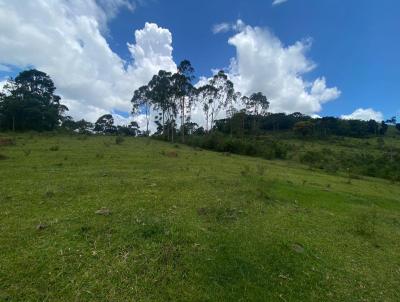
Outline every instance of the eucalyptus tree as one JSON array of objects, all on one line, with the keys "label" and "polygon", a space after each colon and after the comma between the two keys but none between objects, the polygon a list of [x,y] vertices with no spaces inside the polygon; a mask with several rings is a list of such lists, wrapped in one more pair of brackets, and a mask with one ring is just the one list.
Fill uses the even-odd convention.
[{"label": "eucalyptus tree", "polygon": [[151,109],[153,105],[150,93],[149,86],[145,85],[143,86],[142,86],[138,89],[134,91],[134,94],[131,100],[132,106],[132,114],[134,115],[142,113],[144,111],[145,116],[146,120],[146,131],[145,135],[149,135],[149,125],[151,113]]},{"label": "eucalyptus tree", "polygon": [[215,98],[216,98],[217,93],[217,89],[213,86],[209,84],[207,84],[202,86],[197,89],[197,97],[198,101],[202,103],[203,109],[202,107],[205,116],[206,126],[206,132],[210,131],[209,130],[209,124],[211,112],[211,108]]},{"label": "eucalyptus tree", "polygon": [[172,84],[172,73],[162,70],[160,70],[157,75],[154,75],[148,85],[149,91],[148,96],[155,109],[160,111],[159,121],[162,125],[162,130],[164,137],[165,133],[166,117],[169,120],[176,115],[176,106],[173,101],[172,96],[173,89]]},{"label": "eucalyptus tree", "polygon": [[[185,139],[185,123],[190,120],[191,109],[193,104],[195,100],[194,96],[196,91],[194,86],[192,84],[194,77],[194,69],[191,64],[189,60],[183,60],[179,65],[177,69],[177,73],[173,74],[171,78],[172,82],[172,97],[176,102],[176,106],[180,113],[180,119],[181,121],[180,130],[182,141],[183,143]],[[185,116],[186,112],[188,116],[188,120],[186,120]]]},{"label": "eucalyptus tree", "polygon": [[233,83],[229,80],[227,75],[221,70],[210,79],[208,80],[207,84],[202,86],[197,89],[197,95],[198,99],[202,102],[206,121],[206,127],[207,131],[209,123],[211,131],[215,120],[220,112],[224,109],[227,115],[232,111],[237,100],[238,96],[235,92]]},{"label": "eucalyptus tree", "polygon": [[270,103],[269,103],[267,98],[263,93],[259,92],[257,93],[253,93],[249,98],[243,99],[247,111],[253,118],[253,131],[255,131],[257,127],[257,123],[260,115],[263,116],[266,114],[269,108]]}]

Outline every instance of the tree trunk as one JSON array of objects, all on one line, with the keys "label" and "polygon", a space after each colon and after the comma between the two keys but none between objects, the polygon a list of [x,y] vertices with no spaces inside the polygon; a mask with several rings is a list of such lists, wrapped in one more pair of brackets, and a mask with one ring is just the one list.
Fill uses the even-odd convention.
[{"label": "tree trunk", "polygon": [[185,100],[183,96],[182,103],[182,112],[181,127],[182,143],[186,142],[185,141],[184,125],[185,119]]},{"label": "tree trunk", "polygon": [[206,113],[206,132],[208,132],[209,117],[208,110]]},{"label": "tree trunk", "polygon": [[148,106],[146,106],[146,136],[149,136],[149,115],[150,115],[149,113]]},{"label": "tree trunk", "polygon": [[12,131],[15,132],[15,115],[13,115],[12,120]]},{"label": "tree trunk", "polygon": [[232,124],[233,116],[230,118],[230,136],[232,139],[233,133]]},{"label": "tree trunk", "polygon": [[212,132],[214,119],[214,110],[212,110],[211,115],[211,121],[210,128],[210,132]]},{"label": "tree trunk", "polygon": [[245,126],[245,117],[246,117],[244,113],[242,116],[242,140],[244,138]]},{"label": "tree trunk", "polygon": [[171,124],[171,128],[170,126],[171,130],[171,142],[174,143],[174,127],[172,123]]}]

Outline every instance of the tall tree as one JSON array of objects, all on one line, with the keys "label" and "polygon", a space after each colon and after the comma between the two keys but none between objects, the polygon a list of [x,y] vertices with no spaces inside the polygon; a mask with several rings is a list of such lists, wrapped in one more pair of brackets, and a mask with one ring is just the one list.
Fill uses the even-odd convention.
[{"label": "tall tree", "polygon": [[177,107],[180,112],[180,116],[181,122],[180,130],[182,141],[183,143],[185,139],[185,129],[184,129],[186,121],[185,116],[187,111],[189,117],[188,122],[190,119],[190,114],[192,105],[194,101],[195,89],[192,83],[194,76],[194,69],[191,64],[189,60],[183,60],[179,65],[176,73],[172,77],[172,89],[173,97],[177,102]]},{"label": "tall tree", "polygon": [[203,107],[203,111],[205,116],[206,126],[206,132],[210,131],[209,130],[209,124],[211,112],[212,105],[217,94],[217,88],[209,84],[207,84],[202,86],[197,89],[197,99],[202,103]]},{"label": "tall tree", "polygon": [[236,101],[236,96],[233,83],[230,81],[224,71],[220,70],[217,74],[216,73],[208,83],[216,89],[215,95],[210,105],[211,113],[211,130],[214,125],[214,122],[217,116],[222,109],[229,110],[233,105]]},{"label": "tall tree", "polygon": [[260,115],[264,115],[266,114],[268,109],[269,109],[269,103],[266,96],[264,95],[260,92],[256,93],[253,93],[250,97],[245,100],[245,105],[248,112],[252,115],[253,119],[253,131],[255,132],[257,128],[257,124]]},{"label": "tall tree", "polygon": [[55,94],[56,87],[50,77],[45,73],[32,68],[31,70],[23,71],[13,80],[12,79],[5,85],[3,95],[0,99],[0,113],[2,116],[1,125],[3,128],[15,130],[36,130],[40,131],[47,130],[52,130],[61,123],[63,114],[69,109],[60,103],[61,98]]},{"label": "tall tree", "polygon": [[134,94],[131,100],[132,106],[132,113],[133,115],[137,114],[142,113],[144,112],[146,119],[146,131],[145,135],[149,136],[149,125],[152,105],[152,101],[149,86],[145,85],[143,86],[142,86],[138,89],[134,91]]},{"label": "tall tree", "polygon": [[154,75],[148,85],[149,90],[149,94],[148,96],[155,109],[161,111],[161,115],[158,119],[158,121],[162,126],[162,132],[165,138],[166,132],[166,119],[171,120],[176,114],[176,105],[173,101],[172,97],[173,93],[172,80],[172,73],[162,70],[160,70],[157,75]]}]

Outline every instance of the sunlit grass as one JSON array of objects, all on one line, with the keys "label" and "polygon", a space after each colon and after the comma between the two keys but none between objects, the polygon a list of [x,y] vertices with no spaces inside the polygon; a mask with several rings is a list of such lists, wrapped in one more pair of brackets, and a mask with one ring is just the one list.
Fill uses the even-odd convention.
[{"label": "sunlit grass", "polygon": [[274,161],[208,152],[146,139],[127,138],[117,145],[114,137],[89,137],[28,134],[17,136],[15,145],[0,147],[0,203],[0,301],[398,301],[400,284],[400,187],[388,181],[365,177],[348,182],[347,175],[331,175],[289,162]]}]

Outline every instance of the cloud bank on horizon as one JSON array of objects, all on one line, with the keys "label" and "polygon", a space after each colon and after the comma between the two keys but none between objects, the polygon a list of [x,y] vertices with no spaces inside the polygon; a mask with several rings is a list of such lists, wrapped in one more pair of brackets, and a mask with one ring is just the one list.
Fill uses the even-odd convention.
[{"label": "cloud bank on horizon", "polygon": [[[127,62],[112,50],[106,38],[108,34],[107,23],[118,14],[119,9],[135,10],[134,2],[126,0],[89,0],[85,1],[75,0],[8,1],[0,0],[0,68],[4,70],[33,67],[48,73],[53,79],[57,87],[57,93],[63,97],[63,101],[70,109],[70,114],[75,118],[83,118],[93,121],[103,114],[118,111],[130,112],[131,107],[130,100],[134,90],[146,83],[161,69],[174,72],[177,68],[173,58],[172,32],[153,23],[146,23],[143,28],[135,31],[135,41],[127,44],[131,57]],[[247,25],[239,19],[235,24],[225,23],[215,25],[212,30],[217,33],[234,31],[228,41],[236,50],[236,56],[232,59],[227,71],[238,90],[245,94],[261,91],[269,97],[272,111],[294,112],[299,111],[311,115],[319,112],[323,104],[339,97],[341,92],[337,87],[327,87],[325,76],[319,77],[311,82],[304,80],[303,76],[317,67],[307,56],[307,52],[311,46],[311,40],[298,41],[292,45],[286,46],[268,29]],[[202,123],[202,110],[194,108],[194,122]],[[129,119],[116,115],[116,119],[121,123],[126,123]],[[140,125],[145,118],[138,116]],[[282,0],[274,0],[282,4]]]},{"label": "cloud bank on horizon", "polygon": [[374,120],[379,122],[383,120],[384,118],[382,113],[378,111],[376,111],[371,108],[363,109],[364,108],[359,108],[352,113],[348,115],[341,115],[342,120],[343,119],[350,120],[361,120],[365,121]]}]

